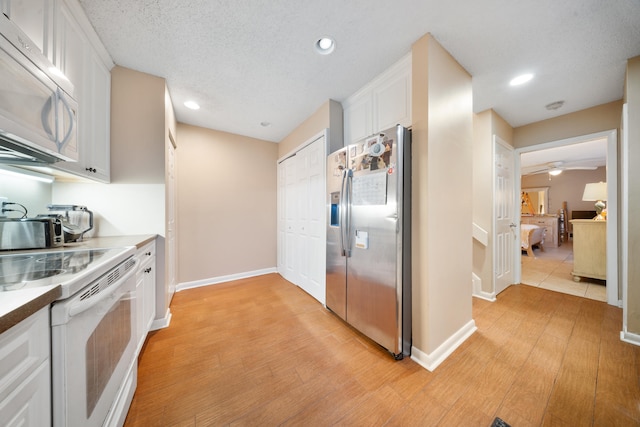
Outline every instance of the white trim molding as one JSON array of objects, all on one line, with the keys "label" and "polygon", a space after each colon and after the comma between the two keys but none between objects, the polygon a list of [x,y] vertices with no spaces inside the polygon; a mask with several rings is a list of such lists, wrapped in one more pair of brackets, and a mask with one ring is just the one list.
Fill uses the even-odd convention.
[{"label": "white trim molding", "polygon": [[484,246],[488,246],[489,238],[489,233],[473,221],[472,225],[473,229],[472,230],[472,235],[474,239],[475,239]]},{"label": "white trim molding", "polygon": [[472,272],[472,296],[486,300],[491,302],[495,302],[496,298],[495,293],[486,292],[482,290],[482,280],[479,276]]},{"label": "white trim molding", "polygon": [[158,330],[161,329],[165,328],[169,326],[171,321],[172,315],[170,308],[167,308],[165,315],[163,318],[157,318],[152,321],[152,323],[150,327],[150,331]]},{"label": "white trim molding", "polygon": [[277,273],[277,269],[274,267],[270,268],[262,269],[247,272],[239,273],[194,281],[179,283],[176,287],[176,292],[188,289],[212,285],[223,283],[231,281],[263,275],[273,273]]},{"label": "white trim molding", "polygon": [[640,346],[640,335],[629,332],[628,332],[625,327],[625,330],[621,331],[620,336],[621,341],[622,341],[638,346]]},{"label": "white trim molding", "polygon": [[413,346],[411,350],[411,359],[426,369],[432,372],[454,351],[468,338],[477,330],[475,323],[475,321],[471,320],[449,338],[434,351],[430,354],[425,353]]}]

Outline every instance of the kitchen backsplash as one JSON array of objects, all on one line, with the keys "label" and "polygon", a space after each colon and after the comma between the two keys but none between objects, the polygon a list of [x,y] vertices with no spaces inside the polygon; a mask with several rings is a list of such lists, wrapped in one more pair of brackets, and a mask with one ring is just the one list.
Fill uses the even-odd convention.
[{"label": "kitchen backsplash", "polygon": [[[9,202],[14,202],[22,204],[27,208],[29,218],[38,214],[47,212],[46,206],[52,203],[52,183],[41,182],[26,178],[0,175],[0,197],[7,197]],[[9,217],[20,217],[19,213],[15,212],[3,214]],[[7,207],[14,208],[12,205]]]},{"label": "kitchen backsplash", "polygon": [[[27,208],[29,218],[47,212],[47,204],[72,204],[85,206],[94,213],[94,229],[86,237],[123,235],[156,234],[164,236],[165,202],[165,184],[111,184],[62,182],[46,183],[24,178],[0,175],[0,197],[6,197],[12,202],[20,203]],[[19,213],[6,213],[10,217],[20,217]]]}]

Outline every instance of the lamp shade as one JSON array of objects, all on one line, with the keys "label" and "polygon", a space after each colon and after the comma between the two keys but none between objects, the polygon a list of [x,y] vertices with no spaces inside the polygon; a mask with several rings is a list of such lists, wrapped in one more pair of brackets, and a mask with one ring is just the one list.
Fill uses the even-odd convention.
[{"label": "lamp shade", "polygon": [[598,183],[586,183],[582,199],[584,201],[607,201],[607,182],[600,182]]}]

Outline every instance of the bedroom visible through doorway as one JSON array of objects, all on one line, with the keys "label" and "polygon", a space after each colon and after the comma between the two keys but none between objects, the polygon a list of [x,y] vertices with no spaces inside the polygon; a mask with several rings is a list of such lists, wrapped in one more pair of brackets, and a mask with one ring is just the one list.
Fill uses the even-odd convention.
[{"label": "bedroom visible through doorway", "polygon": [[607,301],[606,288],[606,281],[594,279],[582,279],[577,283],[571,274],[573,267],[573,248],[572,241],[565,241],[558,248],[550,247],[544,247],[544,252],[535,247],[533,252],[535,257],[529,257],[525,251],[521,254],[522,266],[522,272],[521,283],[527,285],[605,302]]},{"label": "bedroom visible through doorway", "polygon": [[[524,252],[518,252],[521,259],[517,266],[517,277],[521,283],[607,302],[619,306],[616,235],[617,225],[617,132],[613,130],[533,146],[517,149],[516,167],[521,177],[516,194],[521,196],[524,189],[542,187],[547,189],[548,197],[544,212],[522,212],[521,223],[545,223],[544,252],[535,247],[533,258]],[[586,212],[594,209],[594,202],[582,200],[586,184],[592,182],[607,182],[609,186],[607,206],[609,213],[606,223],[606,281],[581,278],[579,283],[573,280],[572,213]],[[548,221],[558,220],[557,230],[551,233]],[[561,235],[561,209],[566,221],[564,221],[565,233]],[[592,150],[594,145],[600,145],[599,150]]]}]

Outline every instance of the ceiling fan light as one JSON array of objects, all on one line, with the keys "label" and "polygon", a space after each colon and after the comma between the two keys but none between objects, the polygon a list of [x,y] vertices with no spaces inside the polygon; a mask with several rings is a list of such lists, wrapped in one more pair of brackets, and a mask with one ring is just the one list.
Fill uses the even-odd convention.
[{"label": "ceiling fan light", "polygon": [[548,171],[549,175],[556,176],[560,175],[562,172],[562,170],[560,169],[553,169],[555,170],[550,170]]}]

